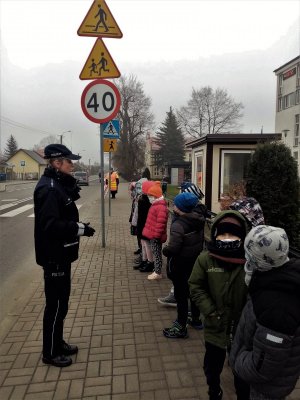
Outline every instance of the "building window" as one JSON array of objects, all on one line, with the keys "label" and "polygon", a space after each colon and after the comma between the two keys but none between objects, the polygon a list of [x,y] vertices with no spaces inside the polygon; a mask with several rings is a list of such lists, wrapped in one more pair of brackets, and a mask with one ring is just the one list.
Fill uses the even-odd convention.
[{"label": "building window", "polygon": [[195,175],[194,180],[197,186],[201,188],[202,190],[204,189],[203,184],[203,163],[204,165],[203,158],[203,151],[202,151],[195,153]]},{"label": "building window", "polygon": [[298,162],[298,152],[293,152],[293,155],[296,161]]},{"label": "building window", "polygon": [[282,95],[283,79],[283,75],[281,75],[283,74],[279,75],[279,86],[278,95]]},{"label": "building window", "polygon": [[297,89],[296,92],[295,100],[295,104],[299,104],[300,102],[300,89]]},{"label": "building window", "polygon": [[154,176],[158,176],[159,174],[159,169],[156,165],[154,168]]},{"label": "building window", "polygon": [[282,97],[281,97],[279,98],[278,99],[278,112],[282,110]]},{"label": "building window", "polygon": [[300,129],[300,114],[296,114],[295,116],[295,120],[294,137],[294,147],[298,147],[299,145]]},{"label": "building window", "polygon": [[221,159],[220,182],[220,194],[224,194],[228,193],[231,187],[235,184],[240,183],[246,179],[248,165],[250,161],[252,150],[221,150]]},{"label": "building window", "polygon": [[290,107],[294,105],[295,105],[295,92],[289,94],[284,96],[283,99],[283,108],[285,109]]}]

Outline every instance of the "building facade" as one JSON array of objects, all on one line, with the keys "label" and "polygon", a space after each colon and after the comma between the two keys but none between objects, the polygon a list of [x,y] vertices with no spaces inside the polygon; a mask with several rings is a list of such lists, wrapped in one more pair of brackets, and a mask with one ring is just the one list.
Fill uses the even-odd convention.
[{"label": "building facade", "polygon": [[277,78],[276,105],[275,132],[282,133],[282,140],[291,150],[293,156],[298,163],[298,173],[300,177],[300,151],[299,147],[300,139],[300,56],[297,57],[276,69],[274,72]]},{"label": "building facade", "polygon": [[19,149],[14,155],[6,161],[12,166],[13,170],[13,175],[12,179],[19,179],[26,180],[31,179],[36,180],[40,178],[44,171],[47,165],[47,161],[40,156],[37,152],[30,150],[23,149]]},{"label": "building facade", "polygon": [[191,169],[191,148],[185,148],[184,161],[170,165],[166,165],[162,167],[158,165],[158,159],[159,161],[158,153],[160,149],[159,145],[154,137],[147,133],[146,141],[145,156],[145,165],[150,171],[151,179],[156,180],[162,180],[163,177],[166,177],[170,183],[176,185],[181,183],[185,180],[190,179]]}]

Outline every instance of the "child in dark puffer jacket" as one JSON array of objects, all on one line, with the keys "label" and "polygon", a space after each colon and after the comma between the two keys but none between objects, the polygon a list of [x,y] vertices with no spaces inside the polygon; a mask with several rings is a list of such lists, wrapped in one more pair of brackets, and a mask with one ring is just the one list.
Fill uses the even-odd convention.
[{"label": "child in dark puffer jacket", "polygon": [[289,259],[288,255],[289,249],[288,237],[283,229],[271,226],[261,225],[255,227],[250,231],[245,240],[245,251],[246,259],[245,270],[246,274],[245,281],[249,288],[249,297],[239,323],[230,354],[230,363],[235,373],[250,385],[250,400],[283,400],[294,390],[300,371],[300,280],[300,259]]},{"label": "child in dark puffer jacket", "polygon": [[[195,262],[203,247],[203,233],[205,218],[202,213],[197,212],[198,197],[194,194],[190,193],[181,193],[174,198],[174,216],[170,231],[170,237],[168,245],[164,247],[163,254],[168,257],[168,277],[173,281],[175,298],[177,303],[177,318],[171,327],[163,330],[164,336],[168,338],[185,338],[188,336],[186,327],[188,318],[188,309],[189,291],[188,280],[192,271]],[[199,318],[200,311],[191,300],[191,309],[192,319],[191,324],[203,328]]]}]

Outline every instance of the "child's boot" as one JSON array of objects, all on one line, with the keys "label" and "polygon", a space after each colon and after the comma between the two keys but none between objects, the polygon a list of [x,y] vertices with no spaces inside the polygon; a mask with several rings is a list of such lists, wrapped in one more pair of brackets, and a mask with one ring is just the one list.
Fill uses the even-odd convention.
[{"label": "child's boot", "polygon": [[165,328],[163,331],[164,336],[168,338],[187,338],[188,336],[187,330],[185,326],[183,326],[176,320],[170,328]]}]

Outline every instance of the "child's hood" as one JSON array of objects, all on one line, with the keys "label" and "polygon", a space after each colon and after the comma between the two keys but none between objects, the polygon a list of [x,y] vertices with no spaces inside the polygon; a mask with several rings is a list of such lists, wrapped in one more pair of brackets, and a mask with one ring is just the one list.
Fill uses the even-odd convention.
[{"label": "child's hood", "polygon": [[249,231],[247,222],[245,218],[242,214],[237,211],[230,210],[226,210],[216,214],[218,215],[214,218],[213,223],[211,229],[210,236],[211,240],[215,240],[215,233],[217,225],[218,225],[223,218],[228,217],[233,217],[239,220],[241,223],[245,231],[245,237],[248,232]]}]

